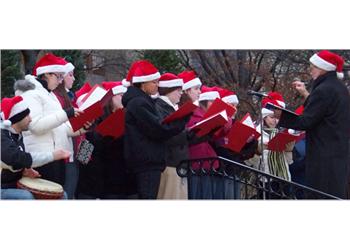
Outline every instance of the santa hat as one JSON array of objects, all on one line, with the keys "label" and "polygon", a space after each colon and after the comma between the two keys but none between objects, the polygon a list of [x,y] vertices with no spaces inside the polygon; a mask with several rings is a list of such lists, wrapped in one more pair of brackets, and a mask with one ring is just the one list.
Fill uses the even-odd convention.
[{"label": "santa hat", "polygon": [[159,87],[165,88],[182,87],[183,85],[183,80],[174,74],[170,73],[166,73],[162,75],[161,76],[159,80]]},{"label": "santa hat", "polygon": [[185,71],[179,74],[178,75],[179,78],[183,79],[184,84],[183,85],[183,90],[186,90],[196,86],[200,86],[199,87],[203,84],[202,83],[195,73],[194,71]]},{"label": "santa hat", "polygon": [[238,104],[239,102],[237,95],[235,94],[236,93],[227,89],[221,88],[218,91],[222,100],[223,101],[227,103],[234,104]]},{"label": "santa hat", "polygon": [[264,108],[262,108],[262,117],[263,119],[267,116],[274,114],[274,112],[268,109]]},{"label": "santa hat", "polygon": [[64,59],[63,59],[66,63],[67,64],[63,67],[65,67],[64,76],[68,75],[68,73],[73,71],[75,68],[73,64],[69,62],[68,62]]},{"label": "santa hat", "polygon": [[131,84],[129,80],[128,82],[128,80],[124,78],[122,81],[122,85],[125,87],[129,87]]},{"label": "santa hat", "polygon": [[27,116],[30,112],[28,106],[21,96],[16,96],[12,98],[3,98],[1,102],[1,108],[0,106],[1,111],[1,115],[2,123],[5,127],[10,127],[11,125],[16,123],[20,121]]},{"label": "santa hat", "polygon": [[64,73],[66,72],[66,66],[67,62],[63,58],[59,57],[56,56],[51,53],[48,53],[42,57],[34,66],[32,74],[35,76],[41,75],[45,73],[61,72]]},{"label": "santa hat", "polygon": [[114,95],[116,95],[125,93],[127,90],[128,89],[124,86],[123,85],[121,81],[117,81],[119,82],[102,82],[101,84],[104,89],[108,91],[111,89],[112,89],[113,96]]},{"label": "santa hat", "polygon": [[75,95],[77,99],[76,102],[76,103],[79,108],[82,104],[82,101],[83,99],[86,95],[92,88],[90,84],[87,81],[80,89],[75,92]]},{"label": "santa hat", "polygon": [[315,54],[309,59],[311,63],[317,67],[326,71],[335,71],[337,72],[337,76],[340,80],[344,77],[343,70],[344,61],[342,57],[337,54],[331,52],[326,50],[319,52]]},{"label": "santa hat", "polygon": [[[126,78],[122,80],[123,85],[127,87],[130,86],[132,81],[133,73],[136,67],[135,68],[136,64],[132,64],[129,69],[127,74]],[[126,86],[127,84],[128,86]]]},{"label": "santa hat", "polygon": [[197,101],[214,100],[217,98],[220,98],[219,92],[213,87],[202,86],[201,91],[201,95],[200,93],[199,100]]},{"label": "santa hat", "polygon": [[280,107],[285,108],[286,106],[283,96],[278,92],[270,92],[269,94],[268,92],[268,97],[263,98],[262,102],[262,106],[265,107],[267,103],[270,103]]},{"label": "santa hat", "polygon": [[127,80],[131,78],[132,79],[132,83],[139,83],[151,81],[155,80],[160,78],[160,74],[157,69],[153,64],[146,60],[142,60],[134,62],[129,71],[130,75],[128,74]]},{"label": "santa hat", "polygon": [[295,111],[295,113],[299,115],[303,114],[304,110],[304,106],[302,105],[298,107]]}]

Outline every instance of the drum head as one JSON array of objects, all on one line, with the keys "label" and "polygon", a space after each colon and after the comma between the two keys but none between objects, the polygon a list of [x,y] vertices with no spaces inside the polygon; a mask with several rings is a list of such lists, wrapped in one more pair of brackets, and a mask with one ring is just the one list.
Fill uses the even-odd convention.
[{"label": "drum head", "polygon": [[35,178],[23,177],[18,181],[22,186],[28,187],[27,188],[44,192],[53,193],[63,193],[63,188],[60,184],[39,178]]}]

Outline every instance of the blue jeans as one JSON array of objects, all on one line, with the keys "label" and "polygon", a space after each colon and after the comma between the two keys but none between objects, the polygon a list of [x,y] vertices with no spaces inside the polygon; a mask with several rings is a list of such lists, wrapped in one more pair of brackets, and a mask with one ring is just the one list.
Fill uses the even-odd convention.
[{"label": "blue jeans", "polygon": [[1,189],[1,199],[18,200],[28,200],[35,199],[31,192],[27,191],[28,190],[20,189],[11,188],[7,189]]},{"label": "blue jeans", "polygon": [[64,188],[65,192],[67,192],[68,199],[74,199],[75,195],[75,192],[77,187],[79,175],[79,169],[78,165],[73,162],[69,162],[71,163],[66,163],[65,168],[65,179]]},{"label": "blue jeans", "polygon": [[[35,198],[32,193],[24,189],[20,189],[10,188],[8,189],[1,189],[1,196],[0,198],[6,200],[4,199],[13,200],[30,200],[35,199]],[[67,199],[67,194],[65,191],[62,199]]]}]

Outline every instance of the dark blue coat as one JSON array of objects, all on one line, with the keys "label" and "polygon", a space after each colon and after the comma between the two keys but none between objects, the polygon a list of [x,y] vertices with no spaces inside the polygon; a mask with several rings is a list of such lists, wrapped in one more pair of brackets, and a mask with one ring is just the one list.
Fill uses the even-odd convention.
[{"label": "dark blue coat", "polygon": [[22,173],[25,168],[30,168],[32,164],[32,158],[30,154],[24,151],[23,137],[19,134],[15,134],[10,131],[6,129],[1,129],[1,161],[11,168],[17,172],[13,172],[7,169],[3,169],[1,173],[1,188],[16,188],[16,184],[18,180],[22,177]]}]

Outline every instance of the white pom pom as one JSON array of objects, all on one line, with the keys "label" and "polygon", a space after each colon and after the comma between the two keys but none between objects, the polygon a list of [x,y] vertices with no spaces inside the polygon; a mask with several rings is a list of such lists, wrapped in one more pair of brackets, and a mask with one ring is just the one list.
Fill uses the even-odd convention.
[{"label": "white pom pom", "polygon": [[25,75],[25,80],[29,80],[29,81],[35,78],[33,75],[27,74],[29,75]]},{"label": "white pom pom", "polygon": [[337,78],[339,79],[343,79],[344,77],[344,73],[342,72],[337,72]]},{"label": "white pom pom", "polygon": [[293,129],[288,129],[288,133],[291,134],[293,134],[297,132]]},{"label": "white pom pom", "polygon": [[130,82],[125,79],[122,80],[122,85],[126,87],[129,87],[130,86]]},{"label": "white pom pom", "polygon": [[3,126],[6,127],[10,127],[12,124],[13,123],[9,120],[4,120],[3,122]]},{"label": "white pom pom", "polygon": [[32,75],[25,75],[25,80],[26,80],[35,85],[37,84],[41,84],[35,79],[37,78]]}]

